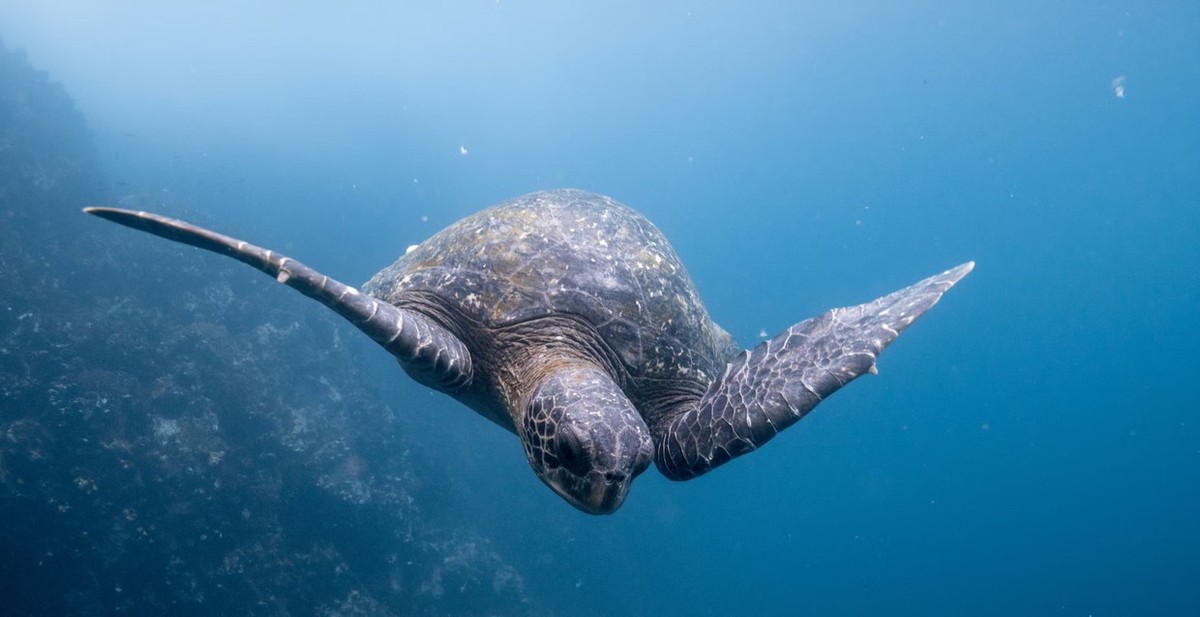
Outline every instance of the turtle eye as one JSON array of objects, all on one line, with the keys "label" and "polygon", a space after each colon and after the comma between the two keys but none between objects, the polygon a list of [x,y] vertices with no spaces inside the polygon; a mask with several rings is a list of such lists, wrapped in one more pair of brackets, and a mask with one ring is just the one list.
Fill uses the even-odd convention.
[{"label": "turtle eye", "polygon": [[582,441],[576,432],[569,429],[557,432],[555,439],[555,454],[564,468],[576,475],[583,476],[589,471],[589,464]]}]

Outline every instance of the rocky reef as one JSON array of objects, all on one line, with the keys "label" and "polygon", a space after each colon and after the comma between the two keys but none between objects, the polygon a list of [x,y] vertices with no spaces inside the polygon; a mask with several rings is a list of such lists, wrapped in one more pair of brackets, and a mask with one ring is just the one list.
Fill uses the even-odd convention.
[{"label": "rocky reef", "polygon": [[0,47],[0,508],[0,591],[5,615],[61,614],[426,615],[522,615],[536,612],[523,590],[522,577],[475,534],[453,529],[430,497],[439,481],[433,465],[415,463],[396,409],[386,403],[354,358],[370,344],[349,336],[350,327],[307,306],[300,296],[272,302],[241,302],[240,297],[261,295],[268,282],[201,269],[193,250],[164,242],[112,243],[114,230],[80,214],[80,206],[102,202],[162,211],[162,196],[114,195],[106,183],[84,118],[64,89],[30,66],[22,54]]}]

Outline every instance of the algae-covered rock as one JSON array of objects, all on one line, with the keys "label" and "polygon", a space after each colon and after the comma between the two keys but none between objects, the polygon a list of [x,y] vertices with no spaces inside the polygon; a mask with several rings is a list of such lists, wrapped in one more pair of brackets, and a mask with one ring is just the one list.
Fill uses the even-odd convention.
[{"label": "algae-covered rock", "polygon": [[415,464],[394,407],[383,400],[353,359],[370,345],[349,335],[347,327],[312,310],[299,325],[289,300],[247,304],[234,299],[263,291],[245,277],[176,267],[181,250],[163,243],[112,243],[113,229],[92,224],[79,207],[112,200],[133,208],[147,199],[137,194],[113,196],[107,190],[85,121],[63,88],[29,66],[22,54],[0,49],[0,419],[0,588],[5,614],[196,614],[305,615],[529,614],[521,577],[478,536],[445,527],[445,514],[427,510],[422,488],[437,483],[436,471]]}]

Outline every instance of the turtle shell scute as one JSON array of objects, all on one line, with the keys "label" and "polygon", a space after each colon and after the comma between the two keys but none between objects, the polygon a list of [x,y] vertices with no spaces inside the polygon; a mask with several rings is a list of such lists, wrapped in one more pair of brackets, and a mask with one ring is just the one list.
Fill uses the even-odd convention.
[{"label": "turtle shell scute", "polygon": [[710,374],[736,350],[729,335],[710,319],[686,270],[662,233],[642,215],[610,198],[583,191],[566,189],[529,194],[470,215],[432,236],[373,277],[364,287],[364,292],[397,305],[414,292],[431,294],[490,329],[557,314],[571,314],[593,325],[635,377],[675,378],[696,370]]}]

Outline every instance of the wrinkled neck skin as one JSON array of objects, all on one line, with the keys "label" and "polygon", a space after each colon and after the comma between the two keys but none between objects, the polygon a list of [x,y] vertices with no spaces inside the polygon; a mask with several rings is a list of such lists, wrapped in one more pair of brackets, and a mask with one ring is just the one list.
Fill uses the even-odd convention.
[{"label": "wrinkled neck skin", "polygon": [[610,514],[622,505],[633,478],[644,471],[653,459],[653,443],[646,423],[620,387],[627,376],[617,354],[610,349],[596,330],[581,319],[562,314],[489,329],[440,303],[436,297],[414,294],[398,305],[433,318],[469,346],[476,366],[486,367],[468,390],[447,392],[487,418],[515,433],[521,439],[527,459],[537,476],[558,495],[582,511],[594,514]]}]

